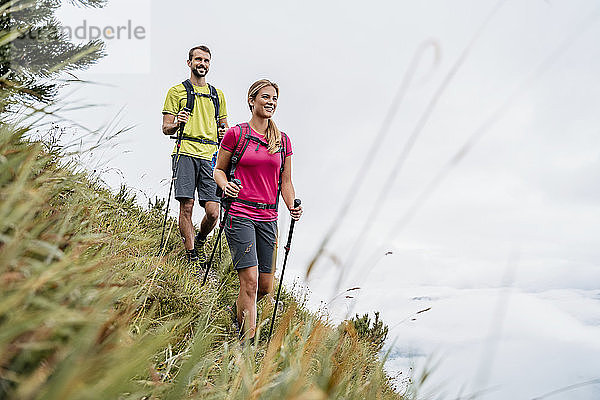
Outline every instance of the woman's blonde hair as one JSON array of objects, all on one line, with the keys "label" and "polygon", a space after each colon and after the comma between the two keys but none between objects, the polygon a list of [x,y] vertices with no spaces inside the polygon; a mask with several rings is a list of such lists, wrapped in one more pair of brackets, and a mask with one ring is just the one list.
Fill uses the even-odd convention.
[{"label": "woman's blonde hair", "polygon": [[[272,154],[280,150],[281,142],[281,133],[272,119],[269,118],[266,132],[265,133],[265,138],[268,145],[268,152]],[[262,79],[253,83],[248,90],[248,104],[251,111],[254,110],[249,100],[255,100],[260,90],[271,85],[275,90],[278,97],[279,95],[279,89],[277,84],[266,79]]]}]

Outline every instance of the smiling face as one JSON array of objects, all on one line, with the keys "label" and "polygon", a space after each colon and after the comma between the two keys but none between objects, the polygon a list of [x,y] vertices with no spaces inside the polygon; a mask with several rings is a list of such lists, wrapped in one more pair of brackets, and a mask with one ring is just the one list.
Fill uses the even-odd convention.
[{"label": "smiling face", "polygon": [[266,86],[261,88],[255,98],[250,98],[249,102],[253,115],[263,118],[271,118],[276,110],[278,97],[276,88],[272,86]]},{"label": "smiling face", "polygon": [[187,61],[188,65],[195,76],[199,78],[205,77],[209,70],[211,57],[209,53],[199,49],[193,51],[192,58]]}]

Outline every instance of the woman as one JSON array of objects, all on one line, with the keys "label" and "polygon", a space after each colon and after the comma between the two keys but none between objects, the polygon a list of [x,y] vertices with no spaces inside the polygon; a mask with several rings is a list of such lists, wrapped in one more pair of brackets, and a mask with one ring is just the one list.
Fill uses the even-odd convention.
[{"label": "woman", "polygon": [[[229,215],[226,223],[225,232],[232,256],[233,263],[238,273],[240,284],[239,294],[236,302],[237,320],[240,327],[240,335],[245,341],[254,337],[256,325],[256,302],[272,291],[276,256],[277,232],[277,207],[280,192],[293,220],[298,220],[302,214],[302,206],[294,208],[295,192],[291,177],[291,161],[292,149],[290,140],[285,134],[279,131],[272,119],[277,106],[279,88],[274,82],[264,79],[253,83],[248,92],[248,104],[252,114],[249,122],[235,126],[227,131],[222,141],[214,171],[214,178],[217,184],[231,200]],[[241,185],[234,184],[233,179],[241,181]]]}]

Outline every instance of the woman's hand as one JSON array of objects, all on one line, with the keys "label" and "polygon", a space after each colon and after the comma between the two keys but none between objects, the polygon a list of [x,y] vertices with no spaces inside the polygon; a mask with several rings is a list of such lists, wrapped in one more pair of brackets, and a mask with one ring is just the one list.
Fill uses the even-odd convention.
[{"label": "woman's hand", "polygon": [[303,213],[303,209],[301,205],[295,208],[289,208],[290,214],[293,220],[298,221]]},{"label": "woman's hand", "polygon": [[223,191],[227,197],[237,198],[240,190],[242,187],[241,185],[239,186],[235,183],[232,181],[228,181],[226,186],[223,189]]}]

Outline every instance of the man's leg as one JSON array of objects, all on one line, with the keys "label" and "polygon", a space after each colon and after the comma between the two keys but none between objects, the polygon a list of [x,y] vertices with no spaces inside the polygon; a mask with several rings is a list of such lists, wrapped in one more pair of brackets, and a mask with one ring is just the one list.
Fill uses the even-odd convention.
[{"label": "man's leg", "polygon": [[188,198],[179,198],[180,205],[179,222],[179,227],[180,233],[184,241],[184,245],[186,250],[190,250],[194,249],[194,232],[195,230],[192,221],[192,214],[194,202],[194,199]]},{"label": "man's leg", "polygon": [[190,251],[194,249],[194,227],[192,221],[192,214],[194,202],[194,194],[196,178],[196,169],[194,159],[188,156],[181,155],[178,157],[173,157],[172,162],[172,168],[177,170],[177,175],[174,186],[175,192],[175,198],[180,202],[179,223],[179,228],[181,236],[184,240],[184,246],[188,253],[188,258],[194,258]]},{"label": "man's leg", "polygon": [[[205,215],[201,223],[199,232],[197,238],[198,241],[205,241],[208,235],[215,227],[217,223],[219,215],[219,203],[212,201],[206,201],[204,207],[205,211]],[[203,249],[199,249],[200,251]]]},{"label": "man's leg", "polygon": [[196,182],[199,203],[205,210],[205,214],[201,222],[200,231],[196,237],[197,247],[201,253],[200,244],[204,242],[209,234],[215,227],[219,217],[219,199],[216,195],[217,186],[213,178],[213,171],[210,160],[198,160],[198,174]]}]

